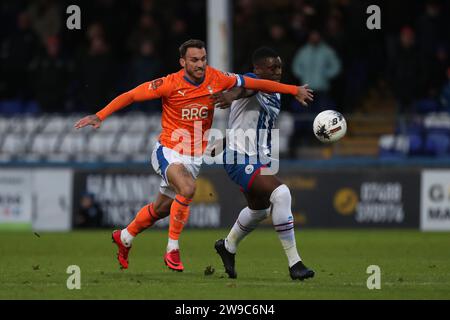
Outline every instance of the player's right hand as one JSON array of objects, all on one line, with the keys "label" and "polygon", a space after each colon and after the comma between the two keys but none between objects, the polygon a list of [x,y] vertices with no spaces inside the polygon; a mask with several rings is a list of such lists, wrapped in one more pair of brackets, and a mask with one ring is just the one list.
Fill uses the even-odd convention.
[{"label": "player's right hand", "polygon": [[79,129],[86,126],[90,125],[94,127],[94,129],[98,129],[100,126],[102,121],[94,114],[95,115],[90,115],[83,118],[78,121],[74,126],[74,128]]},{"label": "player's right hand", "polygon": [[213,101],[214,105],[216,108],[225,109],[231,107],[232,101],[237,100],[253,94],[253,92],[248,93],[244,88],[240,87],[236,87],[229,90],[226,90],[212,94],[210,97]]},{"label": "player's right hand", "polygon": [[213,100],[214,105],[216,108],[225,109],[230,107],[235,98],[235,97],[230,91],[226,92],[225,91],[221,91],[213,94],[209,97]]},{"label": "player's right hand", "polygon": [[308,88],[308,84],[304,84],[306,85],[300,86],[298,87],[298,91],[296,96],[295,97],[297,100],[305,106],[309,106],[308,105],[307,101],[313,101],[313,90]]}]

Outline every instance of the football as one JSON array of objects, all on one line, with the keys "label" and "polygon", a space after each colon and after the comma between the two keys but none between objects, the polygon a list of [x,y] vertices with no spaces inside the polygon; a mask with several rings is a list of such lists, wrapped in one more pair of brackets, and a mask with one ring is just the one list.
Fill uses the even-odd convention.
[{"label": "football", "polygon": [[346,134],[347,128],[347,124],[345,119],[342,114],[334,110],[326,110],[319,113],[315,118],[313,124],[313,130],[315,135],[321,142],[326,143],[331,143],[335,142],[339,140]]}]

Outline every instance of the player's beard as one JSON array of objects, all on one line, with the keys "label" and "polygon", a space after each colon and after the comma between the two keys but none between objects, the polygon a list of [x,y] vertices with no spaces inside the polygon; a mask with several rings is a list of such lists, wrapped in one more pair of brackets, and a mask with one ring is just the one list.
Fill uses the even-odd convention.
[{"label": "player's beard", "polygon": [[[204,68],[200,69],[197,68],[193,70],[186,70],[189,76],[197,82],[200,82],[203,78],[205,74]],[[197,72],[199,69],[201,72],[201,74],[199,76]]]}]

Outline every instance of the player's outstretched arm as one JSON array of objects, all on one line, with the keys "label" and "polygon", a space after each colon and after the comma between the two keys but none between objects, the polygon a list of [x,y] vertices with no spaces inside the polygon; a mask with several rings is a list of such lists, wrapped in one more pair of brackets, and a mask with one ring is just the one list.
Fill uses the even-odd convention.
[{"label": "player's outstretched arm", "polygon": [[276,93],[291,94],[299,101],[304,105],[307,106],[307,101],[313,101],[313,90],[309,89],[307,85],[301,86],[289,85],[269,80],[257,79],[250,78],[244,76],[244,80],[243,87],[254,90],[272,93]]},{"label": "player's outstretched arm", "polygon": [[129,91],[124,93],[120,95],[114,99],[105,107],[94,115],[90,115],[85,117],[80,120],[75,124],[75,128],[79,129],[86,126],[91,125],[95,128],[100,128],[101,122],[113,113],[135,102],[155,99],[161,97],[162,91],[155,87],[156,88],[151,87],[153,82],[146,82]]}]

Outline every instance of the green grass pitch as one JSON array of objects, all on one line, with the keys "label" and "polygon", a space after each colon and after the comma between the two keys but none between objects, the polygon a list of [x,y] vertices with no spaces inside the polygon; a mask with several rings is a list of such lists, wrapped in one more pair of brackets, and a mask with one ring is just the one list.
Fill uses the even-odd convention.
[{"label": "green grass pitch", "polygon": [[[305,263],[316,271],[315,278],[300,282],[291,280],[288,274],[287,261],[275,232],[270,229],[259,229],[241,243],[237,257],[238,279],[228,279],[224,273],[221,262],[213,247],[215,240],[226,235],[227,230],[185,230],[180,240],[182,260],[186,271],[179,273],[167,269],[162,260],[168,233],[163,230],[148,230],[135,239],[131,253],[129,269],[121,271],[115,258],[116,252],[108,231],[84,231],[65,233],[43,233],[36,235],[31,232],[19,232],[5,231],[0,233],[0,299],[168,299],[172,300],[193,299],[296,299],[450,299],[450,233],[426,233],[410,230],[297,230],[297,244]],[[81,269],[81,290],[68,290],[66,284],[69,276],[66,272],[68,265],[78,265]],[[381,290],[369,290],[366,285],[369,276],[366,272],[368,265],[378,265],[381,269]],[[209,276],[204,273],[207,266],[212,266],[216,271]]]}]

